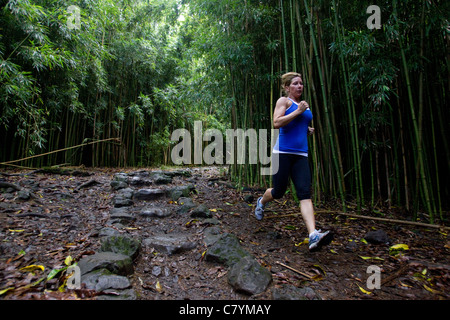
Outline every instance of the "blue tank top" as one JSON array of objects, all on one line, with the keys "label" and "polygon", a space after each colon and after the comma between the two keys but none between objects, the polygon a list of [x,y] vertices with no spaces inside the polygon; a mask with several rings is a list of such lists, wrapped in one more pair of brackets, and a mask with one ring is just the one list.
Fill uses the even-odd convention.
[{"label": "blue tank top", "polygon": [[[298,154],[307,156],[308,152],[308,127],[313,117],[311,110],[308,107],[304,112],[289,123],[285,126],[279,129],[279,135],[276,143],[274,147],[274,152],[279,153],[285,153]],[[285,115],[287,115],[293,112],[297,109],[298,105],[292,99],[288,99],[292,101],[292,105],[286,110]]]}]

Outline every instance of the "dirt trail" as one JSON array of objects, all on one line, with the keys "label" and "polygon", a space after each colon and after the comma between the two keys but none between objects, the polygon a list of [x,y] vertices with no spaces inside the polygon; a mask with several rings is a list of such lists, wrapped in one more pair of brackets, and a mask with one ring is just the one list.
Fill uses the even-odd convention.
[{"label": "dirt trail", "polygon": [[[179,232],[187,235],[197,244],[193,249],[171,255],[143,246],[134,262],[134,273],[129,277],[138,299],[146,300],[215,299],[274,299],[274,294],[289,287],[308,288],[317,296],[327,300],[344,299],[378,299],[382,300],[401,299],[449,299],[450,295],[450,243],[446,232],[434,229],[351,218],[331,213],[319,213],[333,208],[332,203],[326,208],[317,208],[316,220],[319,228],[334,231],[334,241],[320,252],[310,253],[306,241],[306,230],[295,205],[288,196],[268,206],[265,219],[258,221],[253,217],[254,203],[263,190],[249,189],[240,193],[225,177],[223,169],[214,167],[188,169],[190,176],[177,175],[169,182],[157,186],[164,189],[193,183],[196,190],[189,195],[195,204],[204,204],[210,211],[211,219],[191,217],[190,212],[177,213],[183,204],[168,197],[159,199],[151,204],[168,210],[173,213],[166,217],[147,218],[138,214],[149,203],[135,200],[129,208],[136,218],[120,224],[111,224],[111,211],[116,191],[110,186],[114,176],[119,170],[102,169],[82,170],[90,176],[38,173],[26,174],[22,171],[9,171],[2,181],[6,183],[0,191],[0,299],[94,299],[96,294],[88,290],[66,290],[63,273],[48,280],[49,272],[65,267],[69,256],[75,262],[99,249],[101,230],[108,226],[121,234],[143,240],[155,234]],[[209,261],[204,258],[208,248],[204,242],[205,230],[213,225],[238,237],[241,246],[255,257],[259,264],[271,272],[272,281],[265,292],[252,296],[237,292],[229,284],[227,278],[228,269],[225,265]],[[369,231],[382,230],[389,243],[374,244],[364,240]],[[379,270],[380,289],[369,288],[374,281]],[[402,243],[407,250],[394,252],[390,247]],[[401,217],[392,210],[385,215],[396,219]],[[128,169],[121,172],[135,172],[139,170]]]}]

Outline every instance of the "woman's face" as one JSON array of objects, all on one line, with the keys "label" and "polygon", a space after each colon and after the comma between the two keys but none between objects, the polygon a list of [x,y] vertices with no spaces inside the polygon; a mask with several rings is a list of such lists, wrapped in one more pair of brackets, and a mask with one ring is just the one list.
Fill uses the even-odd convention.
[{"label": "woman's face", "polygon": [[288,95],[296,97],[300,97],[303,91],[303,82],[301,78],[302,77],[296,77],[292,79],[291,84],[287,87],[287,91]]}]

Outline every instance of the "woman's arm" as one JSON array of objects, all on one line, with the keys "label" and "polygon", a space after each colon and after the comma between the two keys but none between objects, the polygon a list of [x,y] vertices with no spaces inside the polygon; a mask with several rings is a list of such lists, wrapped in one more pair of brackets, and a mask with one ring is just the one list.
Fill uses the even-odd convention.
[{"label": "woman's arm", "polygon": [[308,106],[305,101],[300,102],[297,109],[293,112],[288,115],[285,115],[286,110],[289,108],[292,103],[288,98],[283,97],[278,99],[274,112],[273,123],[276,130],[290,123],[294,119],[301,114],[306,110]]}]

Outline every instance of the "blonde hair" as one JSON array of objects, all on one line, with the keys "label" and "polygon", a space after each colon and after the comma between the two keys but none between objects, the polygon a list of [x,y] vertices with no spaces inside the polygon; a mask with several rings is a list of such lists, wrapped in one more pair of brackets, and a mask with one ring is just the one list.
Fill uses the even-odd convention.
[{"label": "blonde hair", "polygon": [[294,72],[289,72],[287,73],[282,75],[281,77],[282,89],[285,94],[286,94],[286,86],[290,86],[291,83],[294,78],[298,77],[302,78],[302,76],[300,73]]}]

